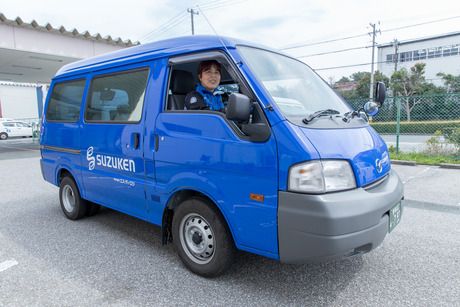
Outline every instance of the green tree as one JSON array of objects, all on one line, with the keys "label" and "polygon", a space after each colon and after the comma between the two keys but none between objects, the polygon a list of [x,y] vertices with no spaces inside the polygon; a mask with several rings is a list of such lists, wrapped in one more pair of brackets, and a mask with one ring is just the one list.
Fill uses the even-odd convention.
[{"label": "green tree", "polygon": [[460,92],[460,75],[456,76],[452,75],[453,74],[438,73],[437,76],[441,77],[443,80],[445,86],[448,93],[455,93]]},{"label": "green tree", "polygon": [[407,121],[411,121],[411,113],[414,107],[427,101],[424,97],[419,97],[420,95],[441,93],[442,89],[430,83],[425,80],[425,63],[417,63],[408,70],[403,68],[393,73],[390,79],[390,87],[393,91],[394,96],[402,96],[401,98],[402,105],[406,113]]},{"label": "green tree", "polygon": [[[346,91],[340,91],[343,97],[348,100],[355,99],[361,99],[359,98],[367,99],[369,96],[370,76],[370,72],[365,72],[362,71],[354,73],[349,77],[343,77],[335,83],[336,87],[341,84],[349,83],[351,82],[355,84],[355,89]],[[389,82],[389,78],[384,75],[381,72],[377,71],[374,74],[374,82],[383,81],[388,87]]]},{"label": "green tree", "polygon": [[[352,77],[356,74],[355,79],[356,77],[357,84],[356,91],[356,95],[363,98],[365,97],[369,97],[370,87],[369,89],[370,85],[371,74],[368,72],[360,72],[352,75]],[[387,87],[389,84],[389,78],[384,75],[381,72],[377,71],[374,74],[374,83],[379,82],[384,82]]]}]

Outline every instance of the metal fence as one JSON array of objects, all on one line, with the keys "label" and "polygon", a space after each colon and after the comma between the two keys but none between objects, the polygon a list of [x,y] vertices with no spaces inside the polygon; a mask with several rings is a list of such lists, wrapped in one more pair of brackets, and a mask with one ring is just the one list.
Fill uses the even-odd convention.
[{"label": "metal fence", "polygon": [[[395,136],[395,148],[398,153],[400,149],[401,138],[417,141],[424,144],[422,147],[429,151],[434,144],[443,150],[436,150],[448,154],[460,152],[460,93],[453,94],[387,97],[377,116],[371,119],[371,124],[380,134]],[[353,108],[358,109],[369,99],[356,99],[348,101]]]}]

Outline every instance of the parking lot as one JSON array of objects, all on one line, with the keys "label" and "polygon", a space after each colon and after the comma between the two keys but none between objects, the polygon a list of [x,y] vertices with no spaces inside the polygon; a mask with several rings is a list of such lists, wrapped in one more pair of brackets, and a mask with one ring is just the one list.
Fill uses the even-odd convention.
[{"label": "parking lot", "polygon": [[460,170],[451,170],[428,166],[393,166],[405,183],[406,196],[404,214],[400,225],[390,234],[379,248],[366,255],[323,264],[287,265],[241,252],[229,273],[216,279],[206,279],[190,273],[181,263],[172,245],[162,246],[159,228],[139,220],[108,209],[102,210],[98,215],[75,222],[65,218],[60,209],[57,188],[43,181],[40,173],[38,144],[29,139],[11,139],[0,144],[0,306],[18,305],[67,306],[102,306],[109,305],[128,306],[151,305],[252,305],[266,306],[283,305],[340,306],[460,306]]}]

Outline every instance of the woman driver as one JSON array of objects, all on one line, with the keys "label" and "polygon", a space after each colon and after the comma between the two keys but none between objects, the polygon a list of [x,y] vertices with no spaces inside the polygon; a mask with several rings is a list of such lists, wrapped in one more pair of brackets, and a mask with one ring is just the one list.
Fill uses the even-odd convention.
[{"label": "woman driver", "polygon": [[195,90],[187,94],[185,98],[185,105],[187,110],[210,110],[224,112],[224,105],[220,94],[215,93],[215,89],[218,87],[221,80],[221,64],[214,60],[207,60],[209,61],[204,61],[199,64],[198,75],[199,83],[196,87]]}]

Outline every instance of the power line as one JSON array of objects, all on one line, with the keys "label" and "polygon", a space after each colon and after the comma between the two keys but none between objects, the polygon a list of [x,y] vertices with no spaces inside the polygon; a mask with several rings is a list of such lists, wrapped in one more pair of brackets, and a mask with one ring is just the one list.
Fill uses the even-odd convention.
[{"label": "power line", "polygon": [[[372,64],[371,62],[367,62],[369,63],[365,63],[355,64],[347,65],[331,67],[322,68],[314,69],[316,71],[322,70],[326,70],[342,68],[355,67],[360,66],[364,66]],[[375,64],[386,63],[388,62],[386,61],[381,61],[377,62],[374,62]]]},{"label": "power line", "polygon": [[439,22],[444,21],[460,18],[460,14],[459,16],[455,16],[446,18],[439,19],[426,22],[409,25],[393,28],[392,28],[385,30],[381,30],[381,32],[389,32],[403,29],[413,27]]},{"label": "power line", "polygon": [[354,50],[363,49],[371,47],[372,46],[363,46],[359,47],[355,47],[343,49],[336,50],[324,52],[312,54],[305,55],[301,56],[297,56],[296,58],[303,58],[317,56],[329,54],[344,52]]},{"label": "power line", "polygon": [[166,28],[155,34],[155,35],[159,37],[166,33],[167,33],[172,30],[176,30],[176,27],[180,25],[185,24],[186,20],[188,16],[182,16],[180,19],[175,22],[171,24]]},{"label": "power line", "polygon": [[222,4],[220,5],[216,5],[211,7],[211,6],[203,8],[206,10],[211,10],[223,7],[230,5],[232,5],[232,6],[240,4],[245,2],[248,0],[242,0],[236,1],[233,0],[229,1],[222,2]]},{"label": "power line", "polygon": [[242,0],[238,1],[232,0],[220,0],[211,2],[209,2],[198,6],[202,9],[209,10],[226,6],[231,5],[239,4],[248,0]]},{"label": "power line", "polygon": [[309,43],[303,43],[296,45],[280,49],[281,50],[285,50],[294,49],[302,47],[305,47],[317,45],[324,44],[332,42],[346,40],[355,38],[359,37],[368,36],[368,33],[363,33],[365,34],[361,34],[350,36],[334,39],[321,41],[317,42]]},{"label": "power line", "polygon": [[160,33],[166,31],[170,28],[175,25],[187,16],[188,15],[184,12],[180,12],[180,13],[176,15],[155,29],[146,34],[139,39],[140,40],[146,39],[152,36],[152,35]]},{"label": "power line", "polygon": [[[148,40],[154,36],[160,36],[170,31],[178,25],[185,21],[188,16],[187,12],[181,12],[176,15],[155,29],[144,35],[138,39],[139,41],[144,40]],[[242,0],[238,1],[232,0],[217,0],[209,2],[199,6],[203,9],[210,10],[230,5],[239,4],[248,0]]]},{"label": "power line", "polygon": [[[327,40],[309,43],[304,43],[294,44],[293,46],[289,46],[284,48],[279,49],[282,50],[286,50],[312,46],[317,45],[329,43],[339,41],[347,40],[355,38],[367,36],[369,34],[367,33],[362,33],[364,34],[359,34],[355,35],[342,37],[334,39]],[[381,32],[388,32],[395,31],[407,28],[419,26],[434,23],[450,20],[460,18],[460,14],[459,16],[455,16],[434,20],[425,22],[409,25],[398,27],[392,28],[385,30],[381,30]]]}]

